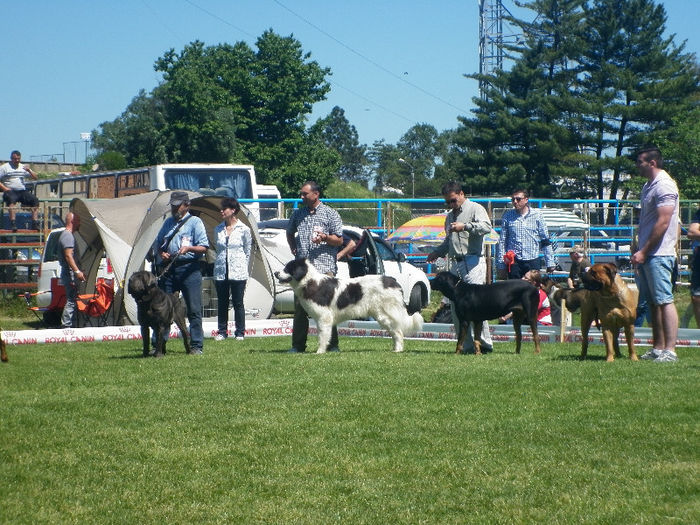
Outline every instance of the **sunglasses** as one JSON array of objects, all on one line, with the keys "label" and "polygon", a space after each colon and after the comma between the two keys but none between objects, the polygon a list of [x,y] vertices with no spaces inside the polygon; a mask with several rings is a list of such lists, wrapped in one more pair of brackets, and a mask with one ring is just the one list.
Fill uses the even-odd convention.
[{"label": "sunglasses", "polygon": [[519,202],[526,199],[525,197],[513,197],[510,199],[514,202]]},{"label": "sunglasses", "polygon": [[445,200],[446,204],[455,204],[459,201],[458,200],[457,198],[453,198],[448,200],[447,199]]}]

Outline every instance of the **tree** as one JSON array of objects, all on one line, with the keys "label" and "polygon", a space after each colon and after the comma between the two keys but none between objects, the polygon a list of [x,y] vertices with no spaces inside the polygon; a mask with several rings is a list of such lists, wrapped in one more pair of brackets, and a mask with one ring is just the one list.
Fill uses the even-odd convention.
[{"label": "tree", "polygon": [[585,139],[580,148],[594,158],[588,163],[596,174],[595,193],[597,198],[617,198],[622,182],[622,176],[634,169],[629,153],[647,143],[656,130],[667,129],[673,120],[688,113],[694,95],[698,90],[698,78],[694,56],[683,53],[683,46],[675,47],[671,38],[663,38],[667,16],[663,5],[655,5],[652,0],[594,0],[586,9],[585,51],[581,60],[580,95],[585,104],[580,128]]},{"label": "tree", "polygon": [[601,197],[616,196],[624,174],[632,168],[629,154],[647,141],[654,131],[667,128],[672,121],[687,110],[694,94],[698,92],[698,76],[694,67],[694,57],[685,54],[664,37],[665,10],[650,0],[535,0],[522,5],[535,13],[534,22],[514,20],[525,32],[525,43],[509,48],[514,64],[510,71],[498,71],[493,75],[471,75],[487,83],[486,97],[475,101],[477,107],[471,119],[463,118],[455,136],[455,148],[451,150],[446,164],[479,191],[488,192],[525,186],[538,196]]},{"label": "tree", "polygon": [[[278,180],[284,194],[295,194],[298,189],[297,180],[301,168],[306,178],[325,178],[334,174],[312,172],[315,168],[329,169],[335,162],[312,163],[307,170],[295,160],[301,155],[320,160],[326,154],[311,151],[305,125],[314,103],[323,100],[330,88],[324,77],[331,71],[318,65],[293,37],[281,37],[269,29],[257,39],[255,51],[244,42],[207,46],[198,41],[189,44],[178,54],[172,49],[155,61],[155,70],[163,74],[162,82],[148,94],[142,91],[119,118],[112,122],[104,122],[95,133],[94,145],[99,152],[111,150],[122,153],[131,166],[164,162],[233,162],[254,164],[261,181]],[[311,141],[314,148],[324,147],[321,143]]]},{"label": "tree", "polygon": [[311,137],[321,142],[331,149],[338,152],[342,161],[338,171],[339,180],[349,182],[357,182],[367,186],[370,176],[366,152],[367,146],[359,144],[359,136],[355,127],[348,121],[342,108],[335,106],[327,117],[320,119],[310,128],[309,133]]},{"label": "tree", "polygon": [[681,115],[667,128],[652,135],[651,142],[655,144],[660,148],[665,159],[664,167],[677,182],[682,198],[691,199],[700,199],[700,106],[696,105],[693,109]]},{"label": "tree", "polygon": [[106,122],[100,125],[100,131],[92,131],[92,144],[99,154],[109,152],[115,152],[121,154],[125,159],[128,166],[133,167],[165,162],[172,160],[168,155],[169,142],[165,129],[167,121],[167,117],[160,99],[141,90],[120,117],[111,122]]},{"label": "tree", "polygon": [[434,126],[425,123],[412,126],[400,139],[396,145],[388,145],[383,140],[375,142],[367,154],[374,168],[375,176],[375,186],[382,192],[386,187],[400,190],[404,197],[413,197],[415,183],[415,197],[435,196],[439,191],[435,183],[435,174],[438,173],[449,144],[445,138],[448,134],[440,135]]}]

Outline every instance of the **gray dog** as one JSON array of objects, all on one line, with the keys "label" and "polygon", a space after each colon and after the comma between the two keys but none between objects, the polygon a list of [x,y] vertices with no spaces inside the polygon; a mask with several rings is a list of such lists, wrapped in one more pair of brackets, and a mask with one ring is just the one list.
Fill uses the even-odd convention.
[{"label": "gray dog", "polygon": [[179,299],[178,294],[169,294],[159,288],[157,284],[157,277],[150,272],[141,271],[133,273],[128,282],[128,293],[135,299],[138,308],[137,316],[141,329],[143,344],[143,356],[149,356],[150,328],[154,330],[156,336],[155,357],[162,357],[166,351],[166,338],[173,320],[181,331],[186,352],[190,354],[190,336],[185,323],[186,312],[184,303]]}]

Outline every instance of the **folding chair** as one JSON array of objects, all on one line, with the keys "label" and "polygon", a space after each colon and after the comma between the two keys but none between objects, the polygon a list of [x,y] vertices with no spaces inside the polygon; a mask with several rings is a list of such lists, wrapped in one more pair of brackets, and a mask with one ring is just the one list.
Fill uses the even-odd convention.
[{"label": "folding chair", "polygon": [[91,294],[84,294],[78,295],[77,302],[77,310],[87,325],[93,326],[92,321],[96,320],[98,326],[106,326],[108,323],[108,317],[112,308],[114,293],[114,284],[113,279],[98,278],[95,284],[95,291]]},{"label": "folding chair", "polygon": [[[47,328],[51,327],[60,326],[61,315],[66,302],[66,295],[64,286],[60,284],[60,278],[52,278],[50,282],[50,291],[46,291],[34,293],[27,292],[23,295],[27,304],[27,309],[33,312],[41,322],[43,326]],[[32,306],[32,297],[46,293],[51,293],[51,300],[49,305],[45,307]]]}]

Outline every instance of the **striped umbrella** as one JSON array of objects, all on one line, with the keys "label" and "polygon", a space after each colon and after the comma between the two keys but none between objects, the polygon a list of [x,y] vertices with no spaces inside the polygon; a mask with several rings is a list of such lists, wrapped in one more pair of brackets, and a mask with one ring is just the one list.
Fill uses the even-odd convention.
[{"label": "striped umbrella", "polygon": [[559,208],[537,208],[542,214],[549,232],[555,234],[562,231],[583,231],[589,229],[589,225],[580,217],[571,211]]},{"label": "striped umbrella", "polygon": [[439,244],[445,239],[445,233],[444,229],[446,213],[436,214],[417,217],[408,221],[392,232],[386,239],[388,242],[397,243],[408,243]]}]

